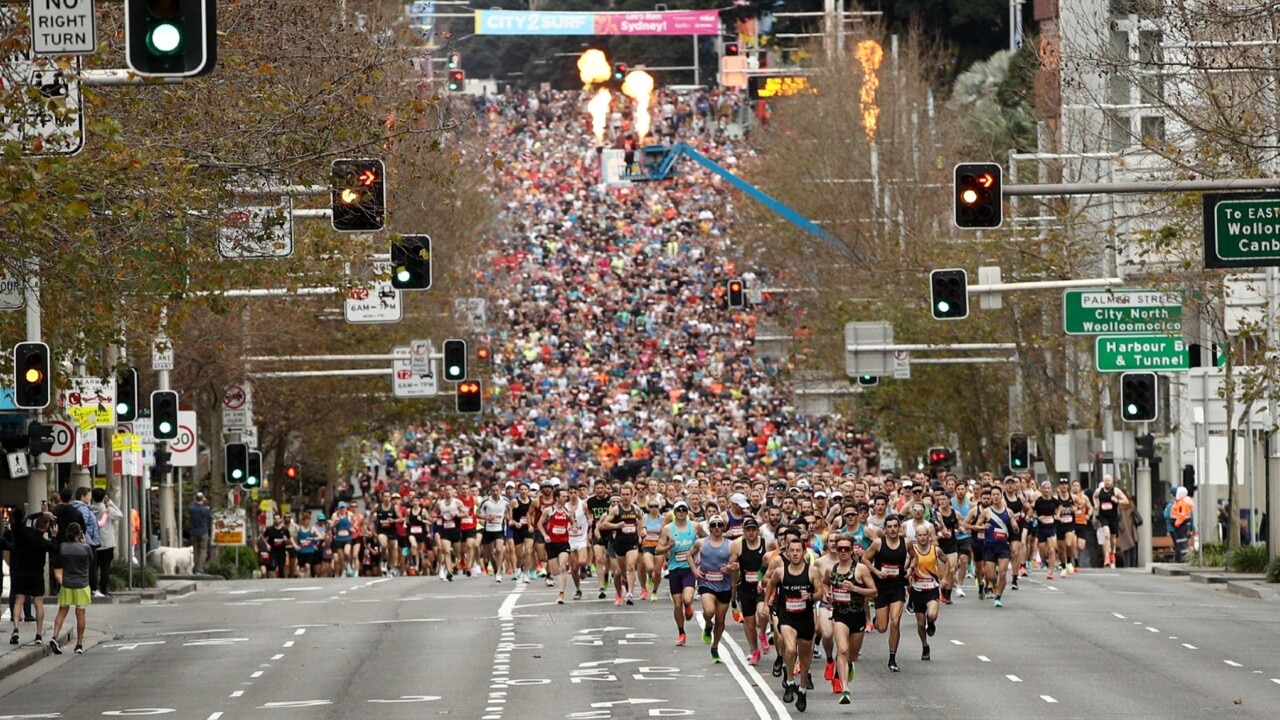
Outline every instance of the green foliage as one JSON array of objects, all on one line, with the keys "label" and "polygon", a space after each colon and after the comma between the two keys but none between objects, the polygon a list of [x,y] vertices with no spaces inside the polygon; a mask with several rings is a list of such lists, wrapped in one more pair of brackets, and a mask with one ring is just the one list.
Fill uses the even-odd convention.
[{"label": "green foliage", "polygon": [[1226,568],[1232,572],[1253,573],[1259,573],[1266,570],[1268,561],[1266,545],[1256,544],[1254,545],[1246,545],[1230,550],[1226,555]]},{"label": "green foliage", "polygon": [[[247,546],[236,546],[234,547],[221,547],[216,549],[212,562],[206,566],[206,573],[213,575],[219,575],[228,580],[252,578],[254,571],[258,569],[258,558],[253,549]],[[237,554],[240,560],[237,566]]]},{"label": "green foliage", "polygon": [[1280,583],[1280,557],[1276,557],[1269,562],[1266,569],[1266,581],[1270,583]]},{"label": "green foliage", "polygon": [[[128,559],[117,559],[112,562],[110,576],[110,588],[112,592],[130,588]],[[133,583],[132,588],[148,588],[156,586],[157,578],[156,570],[148,566],[133,567],[132,576]]]},{"label": "green foliage", "polygon": [[1221,543],[1209,543],[1202,545],[1201,550],[1190,552],[1188,560],[1188,565],[1195,567],[1223,567],[1225,564],[1225,555],[1226,551],[1225,546]]}]

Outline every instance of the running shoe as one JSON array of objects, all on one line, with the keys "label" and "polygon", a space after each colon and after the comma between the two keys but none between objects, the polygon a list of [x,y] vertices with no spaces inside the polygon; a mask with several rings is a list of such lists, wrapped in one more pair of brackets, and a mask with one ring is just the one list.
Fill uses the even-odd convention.
[{"label": "running shoe", "polygon": [[759,661],[761,657],[761,652],[759,648],[753,651],[748,661],[751,666],[757,666]]},{"label": "running shoe", "polygon": [[783,686],[784,690],[783,702],[789,704],[795,702],[797,693],[797,685],[794,683],[790,683],[784,682]]},{"label": "running shoe", "polygon": [[558,597],[557,604],[561,605],[565,605],[565,596],[563,592],[559,592]]},{"label": "running shoe", "polygon": [[641,600],[645,600],[650,599],[650,592],[647,587],[642,590],[641,596]]},{"label": "running shoe", "polygon": [[839,678],[837,677],[832,679],[833,694],[840,694],[843,690],[843,686]]},{"label": "running shoe", "polygon": [[732,617],[734,622],[739,623],[743,623],[743,616],[741,610],[735,605],[732,609]]},{"label": "running shoe", "polygon": [[796,693],[795,706],[798,712],[804,712],[807,707],[807,695],[802,689]]},{"label": "running shoe", "polygon": [[579,588],[575,593],[573,597],[574,600],[581,600],[582,598],[582,592]]},{"label": "running shoe", "polygon": [[759,644],[762,654],[767,654],[769,651],[769,643],[767,633],[763,630],[759,630]]},{"label": "running shoe", "polygon": [[1001,598],[997,595],[994,600],[994,607],[998,608],[1002,608],[1003,606]]},{"label": "running shoe", "polygon": [[900,672],[900,668],[896,662],[896,659],[890,659],[887,666],[891,672]]},{"label": "running shoe", "polygon": [[501,574],[495,574],[495,582],[499,584],[503,582]]},{"label": "running shoe", "polygon": [[712,641],[712,630],[710,626],[709,626],[704,629],[702,637],[704,644],[710,645]]},{"label": "running shoe", "polygon": [[439,578],[442,579],[446,579],[447,572],[446,568],[442,567],[441,568],[439,572]]},{"label": "running shoe", "polygon": [[599,591],[597,597],[597,599],[605,599],[606,595],[604,588],[602,587]]},{"label": "running shoe", "polygon": [[448,572],[446,576],[447,581],[449,582],[453,582],[454,580],[454,575],[452,572]]},{"label": "running shoe", "polygon": [[53,653],[59,655],[63,654],[60,646],[55,637],[49,640],[49,646]]},{"label": "running shoe", "polygon": [[957,587],[953,590],[955,595],[961,597],[966,597],[966,593],[964,591],[962,587]]},{"label": "running shoe", "polygon": [[616,596],[615,599],[615,606],[622,606],[623,602],[623,598],[620,596]]},{"label": "running shoe", "polygon": [[934,620],[930,620],[926,619],[926,633],[928,637],[934,636],[936,631],[936,624]]},{"label": "running shoe", "polygon": [[553,579],[548,576],[545,581],[545,585],[548,587],[554,587],[555,583]]},{"label": "running shoe", "polygon": [[678,633],[676,645],[679,646],[685,646],[687,637],[685,632],[682,631]]},{"label": "running shoe", "polygon": [[832,681],[835,676],[835,672],[834,661],[828,660],[825,666],[824,673],[824,679],[827,681]]},{"label": "running shoe", "polygon": [[37,633],[34,638],[33,644],[38,645],[43,644],[43,640],[41,635]]},{"label": "running shoe", "polygon": [[649,598],[651,602],[657,602],[658,598],[658,594],[656,590],[651,593],[650,594]]},{"label": "running shoe", "polygon": [[806,673],[806,677],[805,688],[806,690],[810,690],[814,689],[814,686],[811,673]]},{"label": "running shoe", "polygon": [[1054,578],[1054,573],[1051,571],[1046,574],[1046,579],[1049,580],[1053,580]]},{"label": "running shoe", "polygon": [[628,592],[626,596],[625,601],[626,605],[631,606],[629,605],[634,605],[634,599],[632,593]]},{"label": "running shoe", "polygon": [[1018,583],[1018,579],[1015,577],[1013,580],[1012,585],[1012,589],[1014,590],[1018,590],[1019,588]]},{"label": "running shoe", "polygon": [[931,658],[930,651],[931,653],[930,646],[926,645],[923,648],[921,661],[930,661]]},{"label": "running shoe", "polygon": [[1028,576],[1028,569],[1024,566],[1020,566],[1018,575],[1021,577],[1025,577]]},{"label": "running shoe", "polygon": [[10,644],[15,645],[19,644],[19,632],[15,629],[12,633],[10,639]]},{"label": "running shoe", "polygon": [[685,604],[684,608],[685,620],[692,620],[694,612],[691,604]]},{"label": "running shoe", "polygon": [[713,647],[710,651],[711,656],[713,663],[718,664],[724,664],[719,654],[718,649]]},{"label": "running shoe", "polygon": [[83,646],[81,644],[77,644],[74,649],[74,653],[81,656],[84,652]]},{"label": "running shoe", "polygon": [[511,580],[514,582],[518,582],[520,580],[521,576],[519,572],[518,571],[514,573],[513,572]]},{"label": "running shoe", "polygon": [[846,690],[847,691],[842,692],[841,697],[838,704],[847,705],[851,703],[850,693]]},{"label": "running shoe", "polygon": [[772,667],[772,675],[775,677],[782,677],[784,670],[784,660],[781,653],[778,653]]}]

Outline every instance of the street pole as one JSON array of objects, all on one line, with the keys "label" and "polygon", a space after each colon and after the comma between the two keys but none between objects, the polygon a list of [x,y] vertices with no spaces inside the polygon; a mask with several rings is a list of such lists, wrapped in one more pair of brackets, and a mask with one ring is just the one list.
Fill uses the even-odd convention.
[{"label": "street pole", "polygon": [[[1266,485],[1265,500],[1268,523],[1267,544],[1269,558],[1280,556],[1280,525],[1277,521],[1280,517],[1280,490],[1272,486],[1280,479],[1280,438],[1277,434],[1277,405],[1275,397],[1276,389],[1272,376],[1269,372],[1267,397],[1269,426],[1266,433]],[[1266,282],[1268,302],[1268,340],[1274,347],[1277,337],[1277,314],[1280,314],[1280,299],[1276,294],[1280,290],[1277,286],[1277,269],[1273,267],[1266,267]]]},{"label": "street pole", "polygon": [[[1136,474],[1135,485],[1135,496],[1134,500],[1135,508],[1143,517],[1145,521],[1138,529],[1138,566],[1147,569],[1152,563],[1152,525],[1157,519],[1152,515],[1151,480],[1151,470],[1148,459],[1139,457]],[[1149,432],[1144,424],[1143,433]]]},{"label": "street pole", "polygon": [[[34,258],[29,260],[25,288],[26,339],[30,342],[40,342],[42,333],[40,295],[39,262]],[[31,515],[39,510],[41,501],[48,498],[48,468],[36,457],[27,477],[27,504],[25,512]],[[41,410],[32,410],[30,419],[38,421],[41,416]]]}]

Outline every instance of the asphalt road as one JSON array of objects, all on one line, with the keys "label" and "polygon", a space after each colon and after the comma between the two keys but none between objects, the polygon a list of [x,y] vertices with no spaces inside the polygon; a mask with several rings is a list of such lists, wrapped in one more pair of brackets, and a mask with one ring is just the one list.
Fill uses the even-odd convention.
[{"label": "asphalt road", "polygon": [[[102,638],[82,656],[51,657],[0,682],[0,718],[174,717],[204,720],[373,717],[382,720],[444,716],[486,720],[560,718],[793,718],[802,715],[782,702],[778,681],[769,675],[770,655],[757,670],[744,663],[742,629],[731,625],[722,665],[715,665],[692,627],[687,647],[676,647],[668,599],[621,608],[595,598],[595,581],[587,581],[588,599],[556,606],[554,591],[543,586],[475,579],[396,578],[211,583],[185,597],[153,604],[93,607],[89,622]],[[1280,704],[1280,622],[1273,603],[1234,597],[1208,586],[1137,573],[1085,571],[1065,580],[1023,580],[1021,591],[1007,591],[1002,610],[968,596],[943,609],[930,663],[921,662],[913,624],[904,627],[899,674],[886,671],[886,637],[869,635],[853,686],[853,705],[839,706],[817,670],[806,716],[988,718],[1012,713],[1038,718],[1275,718]]]}]

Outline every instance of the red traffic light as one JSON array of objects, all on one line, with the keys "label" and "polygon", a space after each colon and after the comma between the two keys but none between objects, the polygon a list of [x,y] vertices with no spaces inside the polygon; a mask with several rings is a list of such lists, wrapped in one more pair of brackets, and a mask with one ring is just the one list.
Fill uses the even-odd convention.
[{"label": "red traffic light", "polygon": [[290,464],[286,466],[285,471],[285,477],[288,479],[293,480],[298,478],[300,473],[298,466]]},{"label": "red traffic light", "polygon": [[738,42],[725,43],[725,56],[736,56],[740,54],[740,46]]},{"label": "red traffic light", "polygon": [[477,358],[481,360],[485,360],[489,359],[490,355],[490,350],[486,347],[481,347],[477,349],[476,354]]}]

